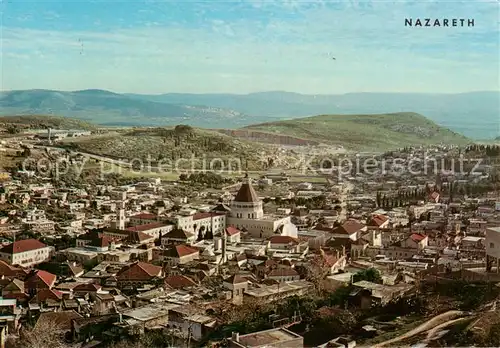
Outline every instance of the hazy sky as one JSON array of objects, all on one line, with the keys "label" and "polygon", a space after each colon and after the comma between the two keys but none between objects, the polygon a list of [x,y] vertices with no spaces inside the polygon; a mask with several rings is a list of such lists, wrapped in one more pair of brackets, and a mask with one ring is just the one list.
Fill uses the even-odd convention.
[{"label": "hazy sky", "polygon": [[[290,1],[256,0],[238,1],[204,0],[152,1],[30,0],[5,0],[1,3],[2,17],[1,86],[3,90],[40,88],[68,90],[96,88],[122,92],[147,93],[185,92],[202,93],[218,92],[245,93],[258,91],[281,90],[312,94],[360,92],[460,92],[484,90],[499,90],[499,33],[500,1],[390,1]],[[404,20],[410,18],[473,18],[475,27],[405,27]]]}]

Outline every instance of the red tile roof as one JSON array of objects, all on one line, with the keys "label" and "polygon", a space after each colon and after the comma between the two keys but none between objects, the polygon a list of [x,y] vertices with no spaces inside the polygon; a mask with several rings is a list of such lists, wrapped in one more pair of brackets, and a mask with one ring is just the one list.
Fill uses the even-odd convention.
[{"label": "red tile roof", "polygon": [[152,276],[157,276],[161,273],[162,269],[162,267],[160,266],[156,266],[152,264],[143,262],[137,262],[136,265],[142,269],[148,274]]},{"label": "red tile roof", "polygon": [[178,256],[181,257],[197,253],[199,253],[199,249],[195,249],[185,245],[178,245],[174,247]]},{"label": "red tile roof", "polygon": [[57,276],[48,272],[42,270],[38,270],[37,274],[36,274],[43,282],[49,286],[53,286],[57,278]]},{"label": "red tile roof", "polygon": [[46,247],[46,245],[39,241],[35,239],[25,239],[27,240],[22,240],[16,241],[4,247],[0,250],[0,252],[4,253],[13,254],[25,252],[33,250],[41,249]]},{"label": "red tile roof", "polygon": [[332,233],[337,234],[345,234],[350,235],[360,230],[365,227],[364,225],[353,219],[349,219],[340,226],[332,230]]},{"label": "red tile roof", "polygon": [[225,229],[226,234],[230,236],[237,235],[235,234],[241,233],[241,231],[234,227],[230,226]]},{"label": "red tile roof", "polygon": [[236,284],[247,283],[248,281],[248,280],[240,275],[236,274],[236,275],[231,276],[228,278],[224,280],[224,282],[232,284]]},{"label": "red tile roof", "polygon": [[8,264],[8,263],[2,260],[0,260],[0,276],[11,277],[15,277],[19,275],[20,273],[24,273],[22,269]]},{"label": "red tile roof", "polygon": [[298,244],[298,240],[295,238],[289,236],[285,236],[277,235],[269,238],[270,243],[273,244],[293,244],[297,245]]},{"label": "red tile roof", "polygon": [[427,236],[422,234],[416,233],[413,234],[409,237],[414,241],[418,243],[419,242],[426,238]]},{"label": "red tile roof", "polygon": [[368,223],[369,227],[370,226],[380,227],[383,224],[388,220],[388,217],[383,215],[379,215],[381,214],[372,216]]},{"label": "red tile roof", "polygon": [[225,215],[224,213],[208,212],[198,212],[193,215],[193,221],[210,218],[212,217]]},{"label": "red tile roof", "polygon": [[131,216],[131,219],[151,220],[155,220],[157,219],[157,215],[149,213],[141,213],[139,214],[138,214]]},{"label": "red tile roof", "polygon": [[25,283],[26,288],[38,288],[39,286],[39,282],[40,282],[44,283],[49,289],[53,286],[57,279],[56,275],[50,273],[42,270],[33,270],[26,280]]},{"label": "red tile roof", "polygon": [[44,302],[48,300],[58,301],[62,299],[63,295],[64,294],[60,291],[53,289],[40,289],[42,290],[38,290],[35,296],[30,302],[34,302],[39,303]]},{"label": "red tile roof", "polygon": [[125,229],[128,231],[145,231],[158,228],[169,226],[167,224],[159,222],[154,222],[152,223],[145,224],[129,227]]},{"label": "red tile roof", "polygon": [[139,281],[140,280],[146,281],[152,279],[152,278],[161,276],[162,272],[162,267],[153,265],[148,263],[140,262],[135,262],[135,263],[125,266],[117,273],[116,277],[120,280],[128,280],[130,281],[135,280]]},{"label": "red tile roof", "polygon": [[182,288],[196,286],[196,282],[190,278],[186,276],[180,275],[170,275],[165,279],[165,283],[169,286],[175,289],[180,289]]}]

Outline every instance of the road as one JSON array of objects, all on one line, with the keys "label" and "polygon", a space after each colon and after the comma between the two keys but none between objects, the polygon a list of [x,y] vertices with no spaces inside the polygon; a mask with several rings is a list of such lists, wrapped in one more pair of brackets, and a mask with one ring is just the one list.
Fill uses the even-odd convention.
[{"label": "road", "polygon": [[339,196],[339,200],[341,201],[340,205],[342,209],[339,215],[339,220],[344,222],[347,218],[347,201],[350,193],[354,187],[354,185],[349,182],[345,181],[342,184],[342,188]]},{"label": "road", "polygon": [[390,345],[392,346],[396,343],[424,332],[435,328],[444,324],[450,325],[450,322],[452,322],[458,317],[466,315],[467,313],[460,311],[452,310],[438,315],[423,323],[417,327],[402,335],[398,336],[394,338],[381,343],[375,345],[374,348],[379,348]]}]

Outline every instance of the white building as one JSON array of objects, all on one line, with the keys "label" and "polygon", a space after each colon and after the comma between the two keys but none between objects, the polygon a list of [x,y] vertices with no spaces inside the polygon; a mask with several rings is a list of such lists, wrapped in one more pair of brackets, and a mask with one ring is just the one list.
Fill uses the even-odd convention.
[{"label": "white building", "polygon": [[500,227],[494,227],[492,228],[487,228],[486,231],[485,241],[486,253],[487,260],[486,261],[486,267],[487,271],[491,271],[492,266],[496,266],[497,272],[500,272]]},{"label": "white building", "polygon": [[54,251],[54,247],[50,247],[35,239],[28,239],[16,241],[0,249],[0,259],[7,262],[12,265],[19,265],[23,267],[30,267],[44,262],[50,259]]},{"label": "white building", "polygon": [[290,216],[284,217],[265,215],[263,209],[263,202],[258,197],[252,185],[250,177],[245,179],[230,206],[230,213],[227,219],[227,226],[235,227],[242,231],[246,231],[254,237],[266,238],[275,234],[287,235],[296,238],[298,233],[296,226],[291,221]]}]

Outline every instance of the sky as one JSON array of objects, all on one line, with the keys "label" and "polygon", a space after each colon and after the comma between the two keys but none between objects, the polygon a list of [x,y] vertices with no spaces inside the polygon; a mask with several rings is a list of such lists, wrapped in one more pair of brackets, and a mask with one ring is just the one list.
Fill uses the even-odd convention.
[{"label": "sky", "polygon": [[[169,93],[247,93],[263,91],[287,91],[308,94],[339,94],[357,92],[407,92],[456,93],[473,91],[500,90],[500,46],[499,42],[500,0],[480,1],[396,1],[230,0],[125,1],[59,0],[0,0],[1,20],[1,90],[36,89],[75,90],[88,89],[103,89],[120,92],[152,94]],[[405,27],[405,18],[474,19],[474,27]]]}]

